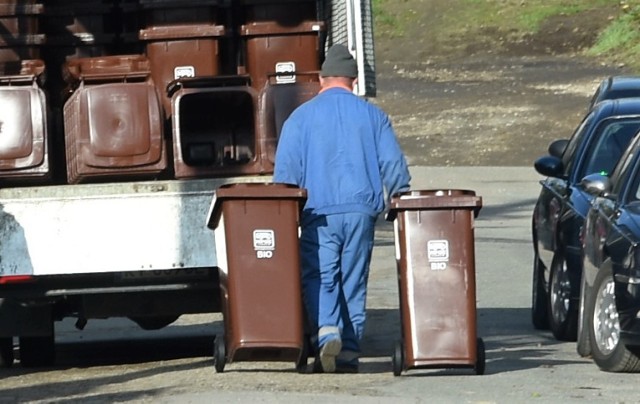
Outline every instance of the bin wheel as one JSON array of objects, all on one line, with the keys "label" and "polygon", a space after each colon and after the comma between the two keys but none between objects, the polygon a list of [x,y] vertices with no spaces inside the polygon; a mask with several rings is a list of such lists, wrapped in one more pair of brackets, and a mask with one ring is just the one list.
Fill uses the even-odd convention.
[{"label": "bin wheel", "polygon": [[306,373],[308,360],[310,353],[310,344],[309,339],[306,335],[303,340],[303,343],[300,355],[296,363],[296,371],[299,373]]},{"label": "bin wheel", "polygon": [[483,340],[481,338],[477,338],[477,354],[476,363],[474,368],[476,375],[483,375],[485,371],[485,364],[486,360],[485,353],[485,348]]},{"label": "bin wheel", "polygon": [[397,341],[395,345],[395,349],[392,358],[393,372],[394,376],[400,376],[404,366],[404,352],[403,345],[401,341]]},{"label": "bin wheel", "polygon": [[226,362],[226,351],[225,346],[224,337],[220,336],[216,336],[214,342],[214,366],[217,373],[223,373]]}]

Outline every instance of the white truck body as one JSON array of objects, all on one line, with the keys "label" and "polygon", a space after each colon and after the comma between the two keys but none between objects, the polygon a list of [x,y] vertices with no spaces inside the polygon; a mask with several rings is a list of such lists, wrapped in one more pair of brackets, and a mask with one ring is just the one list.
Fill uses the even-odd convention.
[{"label": "white truck body", "polygon": [[[14,341],[18,341],[22,366],[50,365],[54,360],[54,321],[75,316],[79,330],[91,318],[128,317],[147,330],[165,327],[183,314],[217,312],[221,310],[214,232],[206,226],[215,190],[222,184],[244,182],[270,182],[269,172],[264,175],[232,175],[216,178],[133,181],[36,186],[10,181],[0,187],[0,367],[11,366],[14,359]],[[361,67],[357,95],[375,96],[371,0],[316,0],[318,18],[323,19],[327,28],[322,39],[325,49],[334,43],[347,44]],[[65,139],[59,124],[53,137]],[[8,139],[22,147],[20,139]],[[6,129],[12,127],[10,122],[2,122]]]}]

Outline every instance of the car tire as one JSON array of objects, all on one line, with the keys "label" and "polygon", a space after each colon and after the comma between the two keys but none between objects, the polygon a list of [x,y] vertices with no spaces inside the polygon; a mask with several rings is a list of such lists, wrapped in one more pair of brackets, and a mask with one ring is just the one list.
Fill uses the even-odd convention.
[{"label": "car tire", "polygon": [[548,317],[549,327],[557,340],[564,341],[575,341],[577,336],[577,319],[578,313],[576,301],[573,299],[575,286],[571,284],[571,279],[565,256],[560,252],[554,257],[551,268],[548,295]]},{"label": "car tire", "polygon": [[532,288],[532,300],[531,309],[532,323],[535,329],[542,330],[546,330],[549,328],[548,315],[547,291],[546,290],[544,280],[544,264],[541,262],[536,252],[534,258]]},{"label": "car tire", "polygon": [[587,301],[587,290],[586,279],[583,270],[581,277],[580,292],[580,296],[578,310],[578,317],[577,338],[576,349],[578,354],[582,357],[589,357],[591,354],[591,347],[589,337],[589,331],[591,327],[590,316],[586,315],[589,304]]},{"label": "car tire", "polygon": [[589,336],[593,359],[596,364],[601,370],[611,372],[640,372],[640,358],[630,351],[626,347],[620,339],[620,327],[615,299],[615,285],[611,269],[607,267],[598,272],[594,285],[595,292],[587,313],[590,318],[591,326],[589,332]]}]

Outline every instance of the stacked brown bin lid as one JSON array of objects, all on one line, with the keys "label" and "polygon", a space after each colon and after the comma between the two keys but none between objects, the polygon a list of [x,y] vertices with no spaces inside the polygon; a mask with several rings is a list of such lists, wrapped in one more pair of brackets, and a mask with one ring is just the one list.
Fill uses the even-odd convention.
[{"label": "stacked brown bin lid", "polygon": [[244,24],[239,27],[239,31],[244,43],[245,68],[251,77],[253,87],[260,91],[266,83],[270,74],[279,73],[291,73],[286,76],[278,76],[278,82],[293,82],[311,78],[306,76],[296,79],[294,72],[306,72],[319,70],[320,65],[321,45],[320,35],[325,29],[324,22],[317,20],[315,1],[285,1],[243,0],[242,4]]},{"label": "stacked brown bin lid", "polygon": [[146,53],[151,62],[152,75],[159,88],[167,117],[171,114],[171,102],[166,90],[169,83],[176,79],[184,77],[212,76],[217,75],[219,70],[218,45],[218,38],[224,34],[224,27],[216,25],[175,25],[163,27],[156,27],[140,30],[140,39],[146,43]]},{"label": "stacked brown bin lid", "polygon": [[21,181],[48,180],[51,175],[49,160],[49,139],[47,129],[47,119],[46,96],[41,86],[44,69],[44,64],[40,59],[4,62],[0,63],[0,181]]},{"label": "stacked brown bin lid", "polygon": [[166,149],[163,137],[163,124],[161,106],[150,73],[149,61],[144,55],[122,55],[101,57],[73,59],[66,63],[64,76],[71,87],[75,89],[63,107],[68,183],[75,183],[102,180],[118,180],[155,178],[167,168]]},{"label": "stacked brown bin lid", "polygon": [[50,151],[47,118],[46,96],[43,89],[45,65],[39,58],[39,48],[44,42],[44,36],[39,31],[39,17],[43,10],[43,4],[28,1],[5,1],[0,3],[0,79],[0,182],[10,181],[29,182],[49,179],[51,175],[49,156]]},{"label": "stacked brown bin lid", "polygon": [[182,77],[189,77],[212,76],[219,74],[220,59],[219,54],[219,40],[225,33],[225,27],[217,24],[220,2],[213,0],[140,0],[140,22],[142,27],[139,32],[139,40],[144,43],[145,53],[150,59],[153,78],[162,97],[165,112],[168,118],[171,113],[171,101],[167,94],[167,87],[172,81]]}]

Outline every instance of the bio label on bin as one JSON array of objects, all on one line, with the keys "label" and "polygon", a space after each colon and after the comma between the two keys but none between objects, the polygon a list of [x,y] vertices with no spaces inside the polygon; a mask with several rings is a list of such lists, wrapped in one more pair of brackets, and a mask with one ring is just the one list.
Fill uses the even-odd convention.
[{"label": "bio label on bin", "polygon": [[429,240],[428,243],[428,260],[430,264],[430,270],[445,270],[447,266],[447,262],[449,261],[449,245],[448,240]]},{"label": "bio label on bin", "polygon": [[253,231],[253,245],[256,252],[256,257],[259,259],[268,259],[273,257],[273,252],[275,249],[275,233],[273,230],[263,229],[257,229]]}]

